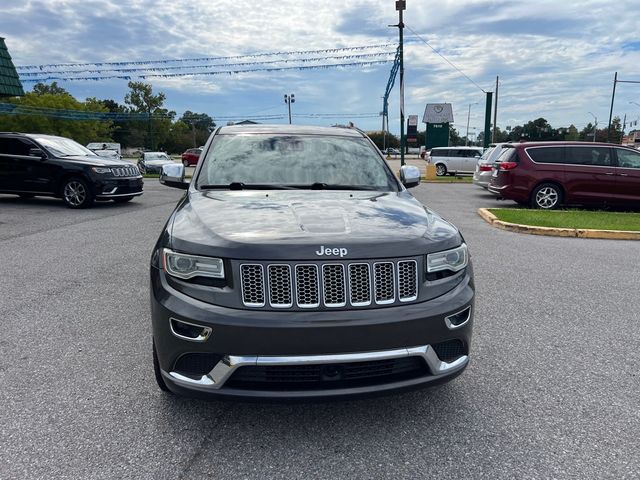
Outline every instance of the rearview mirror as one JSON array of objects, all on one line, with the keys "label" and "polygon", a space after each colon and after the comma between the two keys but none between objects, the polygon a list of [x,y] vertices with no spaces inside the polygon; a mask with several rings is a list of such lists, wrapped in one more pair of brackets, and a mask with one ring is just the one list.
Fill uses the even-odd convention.
[{"label": "rearview mirror", "polygon": [[189,183],[184,181],[185,175],[185,167],[181,164],[175,163],[173,164],[167,164],[162,166],[162,168],[159,179],[161,184],[171,187],[175,188],[186,189],[189,187]]},{"label": "rearview mirror", "polygon": [[407,188],[411,188],[417,186],[420,182],[420,171],[418,167],[410,165],[403,165],[400,170],[400,179],[403,185]]}]

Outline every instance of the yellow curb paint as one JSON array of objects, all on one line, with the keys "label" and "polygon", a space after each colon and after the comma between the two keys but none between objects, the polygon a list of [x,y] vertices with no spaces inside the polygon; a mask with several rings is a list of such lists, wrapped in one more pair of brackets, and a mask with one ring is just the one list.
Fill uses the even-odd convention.
[{"label": "yellow curb paint", "polygon": [[511,223],[498,220],[496,216],[486,208],[480,208],[477,212],[486,222],[495,227],[508,231],[538,235],[598,239],[625,240],[640,240],[640,231],[596,230],[598,229],[577,229],[534,226]]}]

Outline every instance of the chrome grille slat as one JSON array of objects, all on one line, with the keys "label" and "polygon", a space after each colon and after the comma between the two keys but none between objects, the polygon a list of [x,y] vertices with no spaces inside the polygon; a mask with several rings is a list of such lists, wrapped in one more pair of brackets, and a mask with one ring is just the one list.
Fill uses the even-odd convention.
[{"label": "chrome grille slat", "polygon": [[389,304],[395,302],[394,264],[391,262],[376,262],[374,265],[375,304]]},{"label": "chrome grille slat", "polygon": [[323,297],[325,306],[330,307],[341,307],[346,305],[345,278],[344,265],[340,264],[322,264],[323,292]]},{"label": "chrome grille slat", "polygon": [[369,269],[369,264],[365,263],[355,263],[349,265],[349,293],[351,306],[366,306],[371,304],[371,283]]},{"label": "chrome grille slat", "polygon": [[412,301],[417,299],[418,272],[417,267],[417,262],[414,260],[407,261],[398,261],[398,297],[401,302],[405,302]]},{"label": "chrome grille slat", "polygon": [[262,264],[243,264],[241,267],[241,285],[243,302],[246,306],[257,307],[262,307],[265,305],[264,284],[264,276]]},{"label": "chrome grille slat", "polygon": [[303,264],[295,266],[296,299],[298,307],[303,308],[315,308],[319,306],[319,292],[318,269],[317,265],[313,264]]},{"label": "chrome grille slat", "polygon": [[418,299],[419,285],[419,262],[415,259],[404,259],[395,260],[348,262],[337,261],[328,263],[310,263],[306,264],[261,262],[240,264],[240,281],[242,302],[246,307],[258,308],[267,306],[276,309],[283,309],[295,307],[302,309],[352,307],[366,307],[373,304],[382,305],[390,305],[399,302],[410,302]]},{"label": "chrome grille slat", "polygon": [[268,267],[268,278],[269,286],[268,290],[269,294],[269,302],[272,307],[279,308],[287,308],[293,305],[292,297],[291,278],[290,266],[285,264],[270,264]]}]

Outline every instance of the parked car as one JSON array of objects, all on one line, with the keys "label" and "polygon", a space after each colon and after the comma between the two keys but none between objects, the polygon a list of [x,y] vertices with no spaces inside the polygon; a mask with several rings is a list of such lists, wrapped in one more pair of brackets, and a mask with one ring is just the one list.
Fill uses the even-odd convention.
[{"label": "parked car", "polygon": [[473,183],[483,188],[488,189],[492,176],[492,169],[493,165],[499,157],[502,152],[504,146],[509,143],[497,143],[495,144],[490,144],[489,148],[487,149],[477,161],[476,167],[473,178]]},{"label": "parked car", "polygon": [[149,173],[160,173],[163,165],[174,163],[167,153],[163,152],[143,152],[140,157],[138,162],[138,166],[140,173],[144,174]]},{"label": "parked car", "polygon": [[16,194],[24,198],[36,196],[45,196],[60,197],[70,208],[82,208],[90,206],[94,200],[112,200],[116,202],[126,202],[143,193],[143,180],[135,165],[121,160],[99,157],[83,146],[68,138],[38,134],[0,133],[0,193]]},{"label": "parked car", "polygon": [[505,199],[510,199],[522,204],[528,204],[535,208],[552,209],[568,204],[589,205],[640,205],[640,152],[623,146],[603,143],[567,142],[539,142],[507,145],[494,166],[489,191]]},{"label": "parked car", "polygon": [[112,150],[117,152],[121,157],[121,144],[113,142],[92,142],[87,144],[86,148],[93,151],[104,150]]},{"label": "parked car", "polygon": [[436,166],[436,173],[438,176],[451,175],[458,173],[473,173],[478,159],[482,156],[483,149],[479,147],[434,147],[429,154],[430,163]]},{"label": "parked car", "polygon": [[467,247],[458,229],[421,204],[406,189],[419,184],[420,172],[416,166],[401,166],[398,181],[379,150],[365,134],[356,129],[281,125],[237,125],[218,128],[211,136],[190,183],[185,183],[183,164],[164,165],[160,183],[187,190],[160,234],[151,258],[150,277],[154,369],[159,388],[177,393],[202,396],[293,398],[340,397],[371,394],[438,384],[452,379],[467,367],[472,330],[474,297],[473,274]]},{"label": "parked car", "polygon": [[197,164],[199,159],[202,152],[202,148],[193,148],[185,151],[181,156],[182,163],[186,167]]},{"label": "parked car", "polygon": [[121,156],[117,151],[113,150],[95,150],[92,152],[103,158],[113,159],[120,160]]},{"label": "parked car", "polygon": [[400,150],[396,148],[388,147],[385,151],[386,154],[389,155],[400,155]]}]

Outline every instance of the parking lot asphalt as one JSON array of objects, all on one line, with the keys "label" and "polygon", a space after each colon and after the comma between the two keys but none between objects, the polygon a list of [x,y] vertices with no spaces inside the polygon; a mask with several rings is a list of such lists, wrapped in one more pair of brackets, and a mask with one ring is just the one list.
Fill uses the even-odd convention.
[{"label": "parking lot asphalt", "polygon": [[156,387],[152,372],[148,285],[148,260],[159,231],[182,193],[147,179],[143,196],[125,205],[105,204],[76,212],[51,199],[22,200],[0,194],[0,413],[0,479],[65,478],[240,478],[255,479],[324,478],[328,479],[413,478],[639,478],[640,386],[640,328],[638,322],[640,277],[637,262],[640,246],[637,242],[530,236],[493,229],[476,214],[477,207],[503,205],[472,184],[426,184],[413,189],[415,196],[460,227],[473,255],[477,287],[475,328],[469,369],[451,383],[426,390],[366,400],[317,404],[245,404],[187,399],[164,394]]}]

